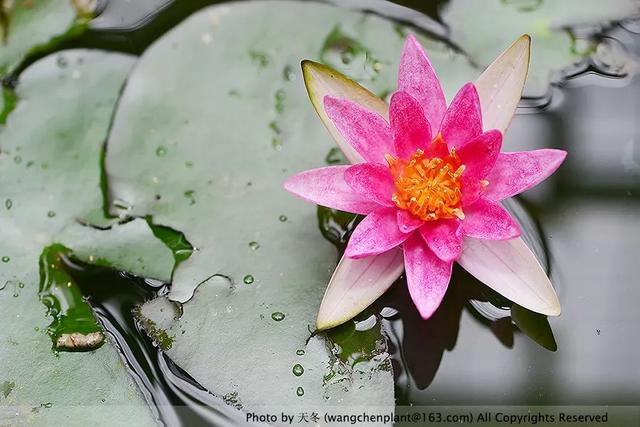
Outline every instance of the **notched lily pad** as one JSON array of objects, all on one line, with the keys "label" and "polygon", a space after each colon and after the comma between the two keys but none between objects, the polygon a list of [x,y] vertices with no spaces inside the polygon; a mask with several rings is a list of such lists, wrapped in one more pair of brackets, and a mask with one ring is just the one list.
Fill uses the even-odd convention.
[{"label": "notched lily pad", "polygon": [[[0,313],[12,327],[0,329],[0,379],[8,378],[17,385],[3,402],[4,407],[39,407],[39,411],[16,410],[1,421],[11,424],[65,424],[70,419],[109,419],[114,425],[134,421],[143,425],[152,424],[154,420],[139,390],[128,374],[116,350],[109,344],[87,353],[51,351],[52,337],[58,346],[75,350],[96,348],[103,339],[101,329],[72,281],[59,268],[60,257],[66,254],[92,263],[108,265],[137,274],[166,280],[170,278],[174,261],[171,251],[154,236],[146,221],[140,218],[121,225],[103,216],[100,167],[103,145],[120,89],[135,60],[127,55],[74,49],[47,57],[33,64],[22,73],[16,91],[18,102],[4,127],[0,128],[0,175],[2,204],[0,211]],[[40,260],[44,279],[40,283]],[[99,229],[82,224],[100,224]]]}]

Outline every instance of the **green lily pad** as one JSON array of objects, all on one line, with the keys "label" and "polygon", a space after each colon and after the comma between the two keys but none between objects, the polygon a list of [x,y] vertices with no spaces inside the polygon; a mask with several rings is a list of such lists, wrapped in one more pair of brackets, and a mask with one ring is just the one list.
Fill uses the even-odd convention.
[{"label": "green lily pad", "polygon": [[[112,424],[124,424],[133,420],[141,424],[153,424],[153,418],[139,390],[128,374],[116,350],[110,344],[88,353],[53,352],[51,338],[59,338],[54,331],[83,333],[96,332],[96,325],[91,313],[72,282],[59,270],[59,256],[68,253],[81,260],[128,270],[134,274],[168,280],[174,263],[171,250],[155,237],[146,220],[138,219],[120,225],[104,217],[100,167],[103,148],[115,104],[122,85],[134,62],[131,56],[93,51],[76,50],[61,52],[38,61],[23,72],[16,90],[17,105],[0,131],[0,312],[8,327],[0,329],[0,383],[15,384],[0,397],[2,406],[10,411],[0,411],[0,424],[72,424],[77,420],[108,418]],[[90,227],[87,223],[101,224],[102,228]]]},{"label": "green lily pad", "polygon": [[29,54],[47,50],[65,40],[79,35],[86,29],[92,13],[91,2],[84,0],[13,0],[0,2],[0,76],[14,70]]},{"label": "green lily pad", "polygon": [[[501,46],[505,47],[524,33],[528,33],[532,39],[531,61],[525,91],[525,96],[540,97],[547,93],[550,81],[556,81],[555,74],[595,53],[598,43],[593,37],[602,25],[631,16],[638,15],[638,3],[633,0],[616,0],[605,2],[597,0],[568,0],[562,1],[524,0],[452,0],[443,10],[442,16],[450,31],[448,35],[451,41],[461,47],[477,63],[484,66],[488,65],[496,56],[495,47]],[[478,19],[483,16],[490,17],[490,23],[485,19]]]},{"label": "green lily pad", "polygon": [[[154,222],[181,231],[196,250],[175,269],[170,299],[184,303],[181,319],[165,319],[146,305],[141,313],[174,338],[167,354],[210,391],[220,396],[235,395],[245,409],[263,405],[356,405],[368,402],[393,406],[393,381],[380,329],[371,329],[366,338],[383,343],[377,347],[358,345],[361,358],[351,357],[323,333],[309,338],[325,287],[338,259],[335,248],[319,232],[316,207],[293,198],[281,188],[286,177],[303,170],[322,166],[334,143],[317,117],[305,91],[299,65],[301,59],[325,60],[342,72],[357,77],[375,93],[384,94],[394,90],[399,56],[408,30],[382,18],[315,3],[251,2],[210,7],[197,13],[152,45],[142,57],[123,92],[109,139],[106,163],[114,215],[153,216]],[[465,81],[473,80],[478,73],[466,61],[437,42],[423,38],[450,96]],[[305,372],[298,376],[292,370],[299,363]],[[344,360],[358,360],[352,366]]]}]

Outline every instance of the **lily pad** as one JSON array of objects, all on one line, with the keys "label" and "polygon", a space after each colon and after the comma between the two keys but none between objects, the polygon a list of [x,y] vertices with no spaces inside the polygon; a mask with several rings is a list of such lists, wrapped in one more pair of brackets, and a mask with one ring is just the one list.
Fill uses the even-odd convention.
[{"label": "lily pad", "polygon": [[[300,59],[325,60],[347,74],[357,76],[374,94],[395,90],[397,65],[407,29],[379,17],[313,3],[271,2],[246,2],[203,9],[160,39],[146,51],[126,84],[110,134],[106,164],[114,215],[153,216],[154,222],[183,232],[196,251],[175,269],[170,298],[183,303],[184,315],[178,320],[159,318],[158,311],[145,307],[141,312],[156,324],[165,326],[169,336],[175,337],[167,354],[205,387],[221,397],[234,392],[245,409],[263,405],[307,405],[342,404],[351,406],[371,402],[393,406],[393,379],[386,359],[385,340],[369,359],[349,367],[342,360],[348,360],[324,334],[310,336],[322,295],[337,261],[337,252],[318,231],[316,208],[289,196],[281,187],[284,179],[294,173],[322,165],[334,143],[317,117],[305,90],[299,65]],[[449,93],[478,74],[464,59],[431,40],[423,38]],[[303,366],[304,372],[300,377],[291,372],[296,363]],[[303,357],[295,352],[306,349]],[[382,337],[376,329],[371,335]]]},{"label": "lily pad", "polygon": [[90,19],[93,7],[91,1],[85,0],[14,0],[0,2],[0,76],[13,70],[31,53],[45,50],[67,39],[78,35],[85,30]]},{"label": "lily pad", "polygon": [[[531,62],[524,95],[531,97],[541,97],[546,95],[550,82],[557,81],[557,73],[595,53],[598,42],[592,38],[602,25],[636,15],[640,12],[637,1],[631,0],[618,0],[603,2],[598,0],[534,1],[508,0],[453,0],[443,9],[442,18],[450,29],[449,36],[450,40],[462,48],[477,64],[487,66],[495,56],[495,46],[504,46],[524,33],[529,33],[532,39]],[[491,17],[489,22],[478,17]]]},{"label": "lily pad", "polygon": [[[25,70],[16,89],[17,105],[0,132],[0,198],[0,311],[3,319],[9,326],[0,330],[0,383],[8,382],[16,384],[2,401],[0,424],[71,424],[80,419],[107,417],[113,425],[134,421],[141,424],[151,424],[153,418],[139,390],[128,374],[118,354],[112,346],[105,345],[89,353],[53,353],[49,327],[59,311],[51,312],[54,297],[67,314],[83,315],[82,328],[93,328],[87,304],[75,297],[74,305],[67,305],[63,297],[76,295],[71,281],[65,283],[60,275],[49,277],[58,268],[57,257],[67,251],[53,244],[61,244],[67,247],[72,255],[83,260],[127,270],[135,274],[169,280],[173,264],[173,256],[170,250],[154,236],[146,221],[140,219],[121,224],[104,217],[100,167],[104,142],[120,89],[134,62],[134,58],[126,55],[83,50],[73,50],[46,57]],[[91,227],[87,223],[101,224],[102,229]],[[48,264],[40,270],[39,259]],[[68,287],[65,294],[60,286]]]}]

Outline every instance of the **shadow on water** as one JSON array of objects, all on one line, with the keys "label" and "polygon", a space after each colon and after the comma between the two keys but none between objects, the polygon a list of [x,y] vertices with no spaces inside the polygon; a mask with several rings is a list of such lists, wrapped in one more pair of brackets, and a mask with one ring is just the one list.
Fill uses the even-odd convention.
[{"label": "shadow on water", "polygon": [[[392,358],[396,389],[396,400],[398,405],[408,405],[414,403],[415,393],[428,388],[436,376],[446,350],[453,350],[457,342],[462,314],[466,309],[482,326],[487,328],[506,348],[514,347],[514,334],[522,332],[547,350],[556,351],[557,346],[546,316],[536,314],[514,304],[486,286],[455,264],[451,280],[442,303],[432,317],[426,320],[422,318],[411,300],[404,275],[399,278],[393,286],[368,309],[366,313],[377,313],[389,340],[389,352]],[[356,215],[325,208],[318,207],[318,225],[324,237],[336,246],[340,254],[344,251],[350,235],[362,218]],[[518,220],[522,227],[523,237],[532,249],[543,267],[549,272],[548,250],[542,238],[540,226],[519,201],[511,199],[506,207]]]}]

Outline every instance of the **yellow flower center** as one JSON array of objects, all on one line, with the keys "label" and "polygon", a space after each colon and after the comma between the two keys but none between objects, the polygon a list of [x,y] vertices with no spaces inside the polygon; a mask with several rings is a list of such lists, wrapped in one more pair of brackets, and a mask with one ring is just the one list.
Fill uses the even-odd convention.
[{"label": "yellow flower center", "polygon": [[[396,158],[388,154],[385,156],[394,179],[396,190],[391,198],[399,208],[406,210],[422,220],[429,221],[456,217],[464,220],[464,214],[461,208],[461,199],[460,180],[465,168],[461,163],[453,148],[447,156],[426,158],[423,150],[419,149],[407,160]],[[431,144],[443,143],[439,135]]]}]

